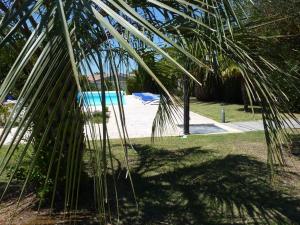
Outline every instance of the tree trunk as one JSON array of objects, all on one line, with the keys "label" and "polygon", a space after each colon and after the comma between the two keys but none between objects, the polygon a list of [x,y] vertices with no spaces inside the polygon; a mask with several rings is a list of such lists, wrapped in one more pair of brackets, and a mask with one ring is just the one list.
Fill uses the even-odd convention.
[{"label": "tree trunk", "polygon": [[241,82],[241,90],[242,96],[244,107],[244,112],[248,112],[249,110],[249,98],[247,94],[245,83],[244,79],[242,77]]},{"label": "tree trunk", "polygon": [[34,145],[33,143],[34,152],[37,156],[35,167],[33,171],[32,182],[35,187],[40,198],[50,200],[50,195],[52,192],[52,198],[57,198],[65,201],[65,205],[70,208],[74,208],[74,204],[73,200],[78,187],[78,180],[81,174],[80,165],[84,147],[84,135],[83,131],[84,125],[84,121],[79,104],[77,100],[77,92],[76,83],[72,74],[64,73],[57,74],[58,78],[49,77],[49,81],[46,85],[51,85],[49,92],[40,98],[42,102],[41,106],[33,123]]}]

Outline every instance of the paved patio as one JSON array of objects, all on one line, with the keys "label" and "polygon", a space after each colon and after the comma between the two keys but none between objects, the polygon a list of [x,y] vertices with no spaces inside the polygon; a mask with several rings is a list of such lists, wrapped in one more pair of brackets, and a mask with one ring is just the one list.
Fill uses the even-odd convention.
[{"label": "paved patio", "polygon": [[[264,129],[263,122],[262,120],[259,120],[255,121],[248,121],[238,122],[228,123],[225,125],[234,129],[236,129],[242,132],[257,131],[263,131]],[[300,124],[295,121],[291,121],[286,124],[285,123],[285,127],[289,127],[288,126],[299,129],[300,128]]]},{"label": "paved patio", "polygon": [[[143,104],[140,100],[133,96],[127,95],[125,98],[126,103],[124,106],[124,111],[128,136],[132,138],[151,137],[152,129],[152,124],[158,109],[158,105]],[[243,132],[264,130],[262,121],[252,121],[229,123],[220,123],[208,118],[192,112],[190,112],[190,123],[191,127],[196,128],[192,125],[214,125],[218,128],[221,128],[222,130],[216,133],[230,133]],[[119,111],[117,106],[109,106],[110,116],[107,126],[108,127],[109,137],[113,139],[120,138],[118,127],[120,127],[120,122],[118,118]],[[183,117],[177,118],[177,122],[175,127],[168,126],[162,136],[179,136],[183,135],[183,131],[182,127],[183,123]],[[9,144],[12,140],[13,136],[15,133],[16,128],[13,128],[11,132],[6,139],[4,144]],[[99,125],[95,131],[93,139],[99,139],[102,126],[103,125]],[[91,133],[88,127],[89,126],[85,126],[85,131],[91,138]],[[300,125],[293,120],[292,125],[296,128],[300,128]],[[0,128],[0,133],[2,133],[3,128]],[[101,109],[101,107],[97,107],[97,111]]]},{"label": "paved patio", "polygon": [[[158,105],[143,104],[140,100],[133,96],[127,95],[125,98],[126,103],[124,106],[124,111],[126,122],[127,131],[130,138],[151,137],[152,125],[155,116],[158,109]],[[213,120],[195,113],[191,112],[190,115],[190,124],[213,124],[221,128],[227,132],[240,132],[237,128],[230,127],[225,124],[219,123]],[[119,115],[118,107],[114,106],[109,106],[110,116],[109,121],[107,125],[110,138],[120,138],[118,127],[120,123],[119,119],[116,119],[115,114]],[[178,127],[180,126],[173,127],[168,126],[162,136],[179,136],[183,134],[182,128]],[[177,118],[177,125],[183,125],[183,118]],[[96,131],[96,137],[100,136],[99,135],[99,130]]]}]

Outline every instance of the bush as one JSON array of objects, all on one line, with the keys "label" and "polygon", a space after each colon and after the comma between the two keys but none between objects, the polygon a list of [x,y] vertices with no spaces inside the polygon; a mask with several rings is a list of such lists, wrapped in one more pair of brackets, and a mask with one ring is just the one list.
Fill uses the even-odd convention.
[{"label": "bush", "polygon": [[0,104],[0,126],[4,126],[7,121],[8,117],[9,117],[12,106],[10,104],[6,105]]},{"label": "bush", "polygon": [[295,79],[294,86],[288,85],[284,85],[282,88],[285,93],[289,99],[289,102],[290,110],[295,113],[299,113],[300,111],[300,97],[299,93],[300,81]]},{"label": "bush", "polygon": [[[53,188],[54,183],[52,179],[48,179],[47,183],[45,185],[46,175],[47,174],[42,173],[36,166],[31,172],[30,182],[32,186],[36,189],[37,195],[41,201],[45,201],[45,200],[50,193]],[[11,179],[10,178],[13,173],[13,179],[16,181],[20,182],[24,182],[25,181],[27,176],[30,169],[29,165],[24,164],[24,165],[19,166],[16,170],[16,166],[12,166],[7,170],[7,174],[6,175],[7,179]]]},{"label": "bush", "polygon": [[[95,111],[97,112],[93,112],[92,115],[89,120],[93,123],[95,123],[99,124],[103,123],[103,112],[99,111]],[[107,106],[105,111],[106,117],[108,121],[109,115],[109,113],[108,108]]]},{"label": "bush", "polygon": [[243,101],[241,89],[241,78],[237,77],[229,77],[225,79],[224,78],[223,84],[223,88],[222,86],[223,91],[222,96],[222,101],[224,101],[230,103],[243,103]]},{"label": "bush", "polygon": [[[13,104],[0,104],[0,126],[4,126],[7,121],[9,117],[11,112],[12,112],[13,107],[15,107],[15,105]],[[18,126],[18,125],[22,119],[25,110],[24,109],[22,110],[21,111],[13,125],[14,126]]]},{"label": "bush", "polygon": [[136,76],[131,76],[133,77],[128,77],[126,78],[127,90],[127,94],[131,94],[135,92],[139,92],[143,91],[143,89],[141,83],[142,82],[139,82]]},{"label": "bush", "polygon": [[9,115],[9,107],[6,105],[2,105],[1,103],[0,108],[0,126],[4,126],[6,122]]}]

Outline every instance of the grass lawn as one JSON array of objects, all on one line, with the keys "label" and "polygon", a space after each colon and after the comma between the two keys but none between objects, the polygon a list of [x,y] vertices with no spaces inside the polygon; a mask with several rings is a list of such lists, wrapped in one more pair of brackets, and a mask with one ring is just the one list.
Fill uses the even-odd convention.
[{"label": "grass lawn", "polygon": [[191,111],[207,117],[219,122],[220,122],[220,117],[222,107],[224,107],[226,118],[226,122],[248,121],[254,120],[258,120],[262,119],[260,112],[260,107],[256,106],[254,106],[254,115],[250,109],[250,112],[244,112],[243,107],[243,105],[237,104],[228,104],[222,105],[222,103],[218,102],[204,102],[198,101],[194,98],[191,99],[190,109]]},{"label": "grass lawn", "polygon": [[190,136],[186,139],[176,137],[164,138],[153,144],[147,139],[137,139],[133,140],[135,151],[129,151],[129,162],[132,169],[131,174],[139,208],[139,214],[136,210],[132,193],[128,181],[124,183],[125,172],[122,154],[117,141],[113,141],[115,163],[115,167],[119,168],[117,173],[121,215],[122,224],[144,224],[148,225],[161,224],[177,225],[182,224],[272,224],[299,224],[300,218],[300,191],[299,172],[300,164],[299,159],[294,157],[289,159],[289,164],[286,168],[286,172],[280,172],[275,178],[273,184],[270,183],[269,169],[266,163],[266,149],[263,132],[248,132],[250,133],[202,136]]},{"label": "grass lawn", "polygon": [[[115,179],[117,184],[121,225],[153,225],[166,224],[170,225],[193,224],[199,225],[203,224],[212,225],[239,224],[299,224],[300,218],[300,158],[292,157],[288,159],[288,166],[276,176],[272,184],[270,183],[269,168],[266,163],[267,155],[263,132],[250,132],[246,133],[233,134],[190,136],[185,139],[178,137],[171,137],[158,139],[152,144],[149,138],[137,139],[132,140],[135,150],[129,149],[128,156],[132,179],[139,211],[138,212],[129,179],[125,179],[126,175],[126,169],[123,151],[118,140],[114,140],[111,142],[115,172]],[[116,209],[112,175],[107,176],[110,205],[115,213]],[[86,224],[87,221],[79,220],[79,224]],[[61,221],[56,221],[48,224],[54,224]],[[90,192],[90,189],[82,191]]]}]

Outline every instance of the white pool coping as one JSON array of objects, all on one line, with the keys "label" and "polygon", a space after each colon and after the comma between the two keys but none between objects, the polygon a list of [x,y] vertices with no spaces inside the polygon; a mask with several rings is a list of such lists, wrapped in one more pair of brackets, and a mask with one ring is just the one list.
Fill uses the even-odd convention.
[{"label": "white pool coping", "polygon": [[[135,97],[130,95],[126,95],[125,98],[126,103],[124,106],[124,110],[126,122],[127,131],[130,138],[134,138],[151,137],[152,129],[152,124],[158,109],[158,105],[144,104],[143,105],[142,101]],[[241,131],[232,127],[226,126],[226,124],[219,123],[209,118],[200,115],[190,111],[190,125],[195,124],[199,125],[204,124],[213,124],[225,130],[225,132],[218,132],[218,134],[223,133],[235,133]],[[110,117],[107,126],[108,133],[110,138],[115,139],[120,138],[118,127],[118,122],[120,125],[120,120],[115,117],[114,113],[114,109],[118,116],[119,111],[117,106],[108,106],[110,113]],[[177,126],[175,128],[168,126],[162,136],[183,136],[183,130]],[[177,118],[177,125],[183,125],[183,118]],[[91,110],[101,110],[101,106],[91,108]],[[85,128],[86,134],[91,135],[89,131],[88,127]],[[96,133],[96,137],[100,137],[98,129],[95,133]]]},{"label": "white pool coping", "polygon": [[[142,101],[135,97],[130,95],[125,95],[125,101],[124,110],[126,121],[126,126],[129,138],[136,138],[151,137],[152,131],[152,124],[158,109],[158,105],[144,104],[143,105]],[[225,130],[225,132],[209,133],[210,134],[233,133],[246,132],[235,125],[220,123],[211,119],[195,113],[190,111],[190,123],[191,125],[195,124],[199,125],[204,124],[213,124]],[[121,137],[118,130],[118,124],[120,124],[120,120],[115,116],[115,112],[118,116],[119,112],[118,107],[110,105],[108,108],[110,112],[110,117],[107,125],[109,137],[112,139],[117,139]],[[183,136],[183,130],[177,126],[174,127],[168,126],[165,131],[161,136]],[[97,127],[101,129],[95,129],[95,136],[91,138],[91,133],[88,126],[85,124],[85,132],[90,139],[99,139],[102,126],[101,124]],[[10,144],[16,131],[16,128],[13,128],[7,138],[4,144]],[[88,110],[95,111],[101,111],[103,107],[99,106],[95,106],[97,107],[92,107]],[[183,125],[183,118],[177,118],[177,125]],[[1,134],[4,128],[0,128],[0,132]],[[209,135],[207,134],[200,134],[203,135]]]}]

